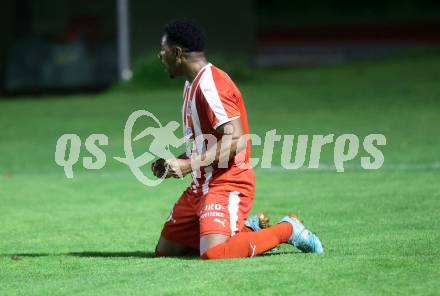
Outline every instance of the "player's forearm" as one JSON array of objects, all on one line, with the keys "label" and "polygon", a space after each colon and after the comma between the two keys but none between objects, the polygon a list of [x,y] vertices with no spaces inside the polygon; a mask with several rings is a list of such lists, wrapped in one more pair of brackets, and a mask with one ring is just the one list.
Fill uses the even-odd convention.
[{"label": "player's forearm", "polygon": [[178,159],[188,159],[188,158],[186,154],[187,153],[183,153],[176,158]]},{"label": "player's forearm", "polygon": [[220,163],[223,165],[227,166],[230,161],[234,159],[237,154],[238,154],[246,148],[246,144],[244,141],[240,141],[240,137],[237,135],[229,136],[231,135],[224,135],[218,143],[214,146],[213,146],[204,153],[191,157],[191,169],[194,170],[210,165],[217,165]]},{"label": "player's forearm", "polygon": [[241,141],[240,137],[224,137],[214,146],[213,146],[204,153],[194,155],[190,158],[182,159],[177,159],[174,161],[169,161],[173,171],[174,171],[173,175],[175,174],[179,175],[184,176],[194,171],[197,171],[204,167],[211,165],[220,165],[218,166],[226,168],[231,160],[233,160],[237,154],[246,149],[246,145],[244,141]]},{"label": "player's forearm", "polygon": [[217,132],[223,136],[220,139],[216,144],[211,146],[206,152],[199,154],[193,155],[188,159],[180,159],[168,160],[169,168],[170,168],[169,173],[174,176],[183,176],[194,171],[198,171],[202,168],[211,165],[217,165],[221,168],[227,168],[230,161],[235,158],[235,156],[245,149],[247,142],[245,137],[243,137],[243,131],[240,119],[238,118],[218,127]]}]

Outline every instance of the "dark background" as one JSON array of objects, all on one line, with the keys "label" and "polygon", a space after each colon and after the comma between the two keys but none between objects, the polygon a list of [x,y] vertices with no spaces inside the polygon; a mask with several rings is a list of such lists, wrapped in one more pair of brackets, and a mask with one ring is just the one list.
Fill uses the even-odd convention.
[{"label": "dark background", "polygon": [[[341,62],[351,59],[402,53],[415,49],[437,47],[440,42],[440,1],[393,0],[356,2],[344,0],[332,1],[271,1],[253,0],[212,2],[202,1],[154,1],[130,0],[131,51],[133,64],[157,50],[163,26],[171,19],[184,16],[196,19],[204,26],[208,37],[207,51],[212,55],[254,66],[297,66]],[[117,80],[116,11],[116,1],[55,0],[3,0],[0,12],[0,88],[2,94],[27,93],[57,90],[101,89],[107,87]]]}]

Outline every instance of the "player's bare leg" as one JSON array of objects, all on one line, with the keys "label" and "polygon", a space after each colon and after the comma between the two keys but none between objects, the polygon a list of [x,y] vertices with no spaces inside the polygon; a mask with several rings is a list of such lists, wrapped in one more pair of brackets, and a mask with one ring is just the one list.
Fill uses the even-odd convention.
[{"label": "player's bare leg", "polygon": [[[172,257],[185,256],[189,254],[193,254],[194,250],[190,248],[183,246],[172,241],[166,240],[165,238],[161,237],[156,247],[156,256],[168,256]],[[269,227],[269,218],[264,213],[260,212],[255,215],[251,217],[247,220],[246,225],[243,230],[245,232],[258,231]],[[200,242],[200,255],[204,254],[207,250],[219,244],[226,242],[229,238],[229,236],[218,234],[212,234],[201,237]]]},{"label": "player's bare leg", "polygon": [[212,248],[229,240],[229,236],[220,234],[207,234],[209,235],[202,236],[200,239],[200,256],[202,256],[208,250]]},{"label": "player's bare leg", "polygon": [[160,237],[159,241],[156,247],[156,251],[155,252],[157,257],[173,257],[184,256],[195,255],[194,249],[189,248],[181,245],[172,241],[170,241],[162,237]]}]

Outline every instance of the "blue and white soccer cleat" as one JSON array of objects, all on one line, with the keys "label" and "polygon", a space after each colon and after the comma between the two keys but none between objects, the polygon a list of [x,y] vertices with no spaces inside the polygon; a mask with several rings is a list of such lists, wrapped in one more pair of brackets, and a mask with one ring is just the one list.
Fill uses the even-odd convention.
[{"label": "blue and white soccer cleat", "polygon": [[250,217],[249,216],[245,223],[245,227],[246,226],[254,231],[258,231],[265,228],[269,227],[269,219],[264,213],[260,212]]},{"label": "blue and white soccer cleat", "polygon": [[294,246],[303,252],[308,253],[323,253],[324,249],[322,244],[318,236],[306,228],[302,221],[297,217],[293,215],[287,215],[278,223],[286,222],[290,223],[293,228],[293,232],[288,242],[290,244]]}]

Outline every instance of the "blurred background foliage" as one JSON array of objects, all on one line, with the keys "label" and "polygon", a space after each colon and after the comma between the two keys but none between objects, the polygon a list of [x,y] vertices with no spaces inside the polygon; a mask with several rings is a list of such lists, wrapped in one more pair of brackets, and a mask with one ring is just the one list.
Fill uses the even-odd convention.
[{"label": "blurred background foliage", "polygon": [[[138,57],[135,61],[133,68],[133,78],[127,82],[121,82],[115,85],[115,89],[132,90],[165,88],[183,88],[182,79],[179,78],[171,79],[158,58],[157,53],[151,52]],[[220,54],[216,54],[207,56],[211,63],[225,71],[234,81],[239,82],[249,81],[252,77],[253,70],[246,58],[238,59],[229,59]]]},{"label": "blurred background foliage", "polygon": [[299,67],[350,61],[354,59],[406,54],[415,50],[440,47],[440,1],[428,0],[385,0],[357,1],[339,0],[333,1],[241,0],[225,0],[213,10],[197,0],[151,2],[140,0],[129,0],[130,49],[133,72],[133,80],[124,86],[118,85],[116,1],[98,0],[92,2],[84,0],[3,0],[0,16],[0,96],[21,93],[30,94],[56,91],[73,92],[104,89],[111,87],[130,89],[166,87],[181,87],[177,81],[169,80],[155,56],[164,25],[172,19],[186,17],[195,19],[204,27],[207,37],[207,52],[211,62],[223,69],[237,82],[245,80],[260,67],[276,66],[281,67]]},{"label": "blurred background foliage", "polygon": [[300,25],[309,25],[350,24],[354,25],[365,24],[397,24],[419,22],[438,22],[440,18],[440,1],[432,0],[380,0],[358,1],[345,0],[329,1],[324,0],[306,1],[296,1],[274,0],[270,1],[258,0],[256,3],[256,18],[258,26],[266,27]]}]

